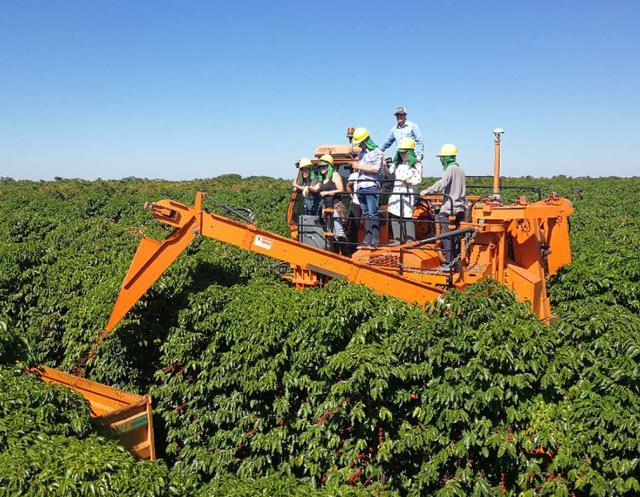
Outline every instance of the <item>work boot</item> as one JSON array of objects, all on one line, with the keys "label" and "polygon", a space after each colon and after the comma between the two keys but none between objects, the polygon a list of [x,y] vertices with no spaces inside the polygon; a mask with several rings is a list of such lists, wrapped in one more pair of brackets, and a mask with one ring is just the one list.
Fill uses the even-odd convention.
[{"label": "work boot", "polygon": [[372,221],[369,219],[364,218],[364,228],[365,234],[364,239],[362,243],[358,245],[357,249],[368,248],[369,248],[371,244],[372,236]]}]

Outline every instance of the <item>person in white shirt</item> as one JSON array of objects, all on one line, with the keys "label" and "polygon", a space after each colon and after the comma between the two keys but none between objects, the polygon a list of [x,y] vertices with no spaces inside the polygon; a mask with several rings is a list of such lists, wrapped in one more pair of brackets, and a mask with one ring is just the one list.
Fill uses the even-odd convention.
[{"label": "person in white shirt", "polygon": [[400,140],[397,152],[389,169],[394,179],[393,190],[388,202],[388,211],[392,234],[391,246],[415,240],[415,224],[412,219],[415,194],[415,187],[419,185],[422,179],[422,163],[418,161],[415,153],[416,141],[407,137]]}]

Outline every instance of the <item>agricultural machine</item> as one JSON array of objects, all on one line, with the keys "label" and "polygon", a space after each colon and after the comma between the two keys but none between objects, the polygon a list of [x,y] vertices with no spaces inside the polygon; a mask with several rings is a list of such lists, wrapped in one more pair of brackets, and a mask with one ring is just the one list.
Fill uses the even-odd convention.
[{"label": "agricultural machine", "polygon": [[[495,130],[495,153],[492,191],[487,195],[468,196],[466,216],[458,226],[452,217],[450,231],[440,232],[434,218],[439,207],[449,200],[443,194],[417,197],[412,219],[417,223],[417,240],[395,246],[386,245],[385,223],[381,232],[382,246],[356,249],[349,256],[335,252],[334,235],[326,225],[308,226],[306,216],[297,215],[298,192],[292,193],[287,215],[291,236],[285,237],[259,228],[243,211],[223,206],[234,219],[210,212],[203,205],[204,193],[197,192],[193,206],[166,199],[144,205],[157,221],[172,228],[172,232],[161,241],[145,237],[141,240],[122,285],[107,325],[86,360],[92,357],[100,344],[115,328],[133,306],[195,238],[201,236],[224,242],[286,263],[289,267],[287,278],[298,288],[323,286],[331,278],[341,277],[351,282],[362,284],[381,294],[389,295],[419,305],[439,299],[452,288],[461,289],[484,278],[492,278],[512,289],[520,301],[528,302],[533,313],[542,321],[549,322],[552,318],[545,280],[571,261],[568,218],[574,210],[569,200],[553,194],[531,203],[519,196],[510,204],[502,200],[500,180],[500,147],[502,130]],[[348,172],[356,157],[354,148],[350,144],[318,146],[315,158],[327,153],[331,154],[337,169]],[[65,384],[85,395],[91,404],[98,402],[90,389],[99,390],[104,386],[89,385],[86,380],[63,377]],[[457,253],[455,261],[446,272],[442,270],[443,257],[441,243],[447,237],[456,240]],[[146,427],[147,440],[143,444],[153,443],[150,409],[145,416],[134,413],[133,418]],[[140,403],[142,399],[130,399],[124,410]],[[56,383],[55,370],[44,377]],[[153,457],[153,450],[148,450],[138,456]],[[132,446],[142,443],[136,439]],[[363,238],[360,231],[357,242]]]}]

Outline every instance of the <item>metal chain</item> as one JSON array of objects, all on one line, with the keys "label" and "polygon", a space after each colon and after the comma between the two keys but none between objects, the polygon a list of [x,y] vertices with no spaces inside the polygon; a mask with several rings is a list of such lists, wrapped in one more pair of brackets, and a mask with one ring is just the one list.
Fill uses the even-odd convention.
[{"label": "metal chain", "polygon": [[[469,232],[465,235],[464,240],[466,244],[465,252],[468,254],[469,248],[475,239],[477,232],[478,231],[474,230]],[[450,267],[454,267],[462,258],[462,250],[450,263],[449,262]]]},{"label": "metal chain", "polygon": [[[399,268],[418,274],[431,274],[435,271],[432,269],[425,269],[408,266],[399,263],[399,258],[396,256],[385,255],[372,258],[368,262],[369,265],[381,267],[389,267],[396,266]],[[465,255],[468,254],[470,247],[473,243],[478,232],[476,229],[467,233],[463,238],[466,243]],[[448,264],[452,268],[461,260],[463,253],[461,252]],[[397,262],[394,265],[392,261]]]}]

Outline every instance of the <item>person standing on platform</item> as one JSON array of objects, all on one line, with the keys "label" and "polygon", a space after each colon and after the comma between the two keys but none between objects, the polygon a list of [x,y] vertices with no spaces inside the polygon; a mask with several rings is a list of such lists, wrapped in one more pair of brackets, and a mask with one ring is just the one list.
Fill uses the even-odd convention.
[{"label": "person standing on platform", "polygon": [[391,128],[389,135],[385,142],[382,144],[380,148],[383,152],[387,149],[394,143],[399,144],[402,138],[412,138],[416,142],[415,152],[416,158],[418,162],[423,162],[424,146],[421,132],[419,126],[414,122],[407,120],[407,113],[405,107],[398,107],[394,113],[396,120],[396,125]]},{"label": "person standing on platform", "polygon": [[316,184],[317,180],[316,176],[312,170],[312,162],[307,158],[302,158],[298,163],[299,172],[297,178],[292,183],[295,189],[299,191],[303,197],[303,215],[319,215],[320,211],[320,200],[319,195],[315,192],[310,190],[310,187]]},{"label": "person standing on platform", "polygon": [[415,196],[415,187],[419,185],[422,179],[422,163],[418,162],[414,151],[416,144],[412,138],[402,138],[398,144],[398,148],[392,164],[389,169],[394,179],[393,190],[388,202],[388,213],[390,222],[392,237],[390,245],[396,245],[415,240],[415,224],[413,220],[413,211]]},{"label": "person standing on platform", "polygon": [[380,239],[379,218],[378,212],[380,187],[379,174],[384,156],[382,152],[371,138],[368,131],[364,128],[358,128],[353,132],[352,145],[361,147],[357,159],[352,166],[352,170],[359,172],[356,187],[356,191],[363,214],[365,234],[363,242],[358,248],[377,248]]},{"label": "person standing on platform", "polygon": [[[466,177],[464,172],[457,162],[458,149],[453,144],[444,144],[437,155],[445,172],[442,178],[420,193],[421,197],[438,192],[443,192],[443,201],[435,220],[440,226],[441,235],[451,231],[449,225],[453,224],[456,228],[464,218],[466,207]],[[456,242],[451,238],[442,238],[442,244],[446,263],[444,269],[448,269],[455,257],[458,247]],[[455,216],[450,222],[449,216]]]}]

